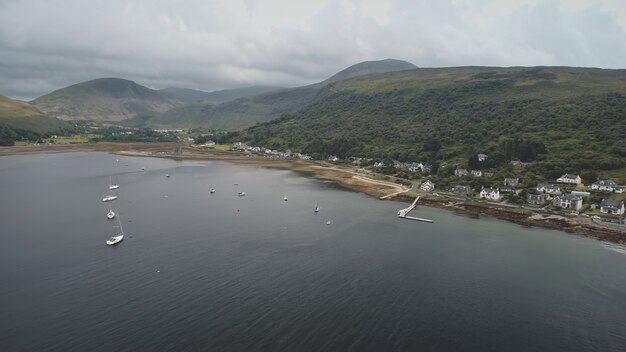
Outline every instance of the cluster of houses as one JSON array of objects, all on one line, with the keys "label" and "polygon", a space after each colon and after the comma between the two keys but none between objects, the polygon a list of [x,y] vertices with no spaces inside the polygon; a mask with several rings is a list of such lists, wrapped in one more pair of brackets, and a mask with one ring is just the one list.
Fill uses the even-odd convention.
[{"label": "cluster of houses", "polygon": [[[400,170],[405,170],[411,172],[416,172],[429,173],[431,170],[431,165],[418,162],[401,162],[396,160],[392,160],[394,168]],[[387,165],[382,161],[377,162],[372,166],[380,168],[390,166],[392,165]]]},{"label": "cluster of houses", "polygon": [[[526,201],[530,204],[543,205],[549,202],[554,206],[575,211],[579,211],[583,205],[583,197],[590,197],[590,192],[572,190],[569,194],[564,194],[563,190],[558,185],[542,183],[538,183],[536,190],[539,194],[528,194]],[[600,212],[606,214],[613,214],[620,215],[624,214],[624,202],[607,199],[602,199],[600,206]],[[621,193],[624,192],[624,186],[619,186],[610,180],[599,180],[591,184],[590,188],[594,190]],[[582,181],[579,175],[571,174],[565,174],[555,180],[558,182],[575,185],[582,186]],[[595,205],[592,205],[592,209],[595,209]]]},{"label": "cluster of houses", "polygon": [[231,147],[235,150],[239,150],[247,152],[256,153],[261,154],[267,157],[275,158],[290,159],[310,160],[312,159],[309,155],[300,153],[293,153],[289,150],[283,152],[262,147],[253,147],[241,142],[235,142]]},{"label": "cluster of houses", "polygon": [[492,177],[494,173],[490,172],[486,172],[488,171],[483,172],[482,170],[473,170],[469,171],[465,169],[460,168],[456,168],[454,172],[454,175],[458,177],[463,177],[471,174],[474,177]]},{"label": "cluster of houses", "polygon": [[[546,183],[539,183],[532,191],[527,193],[526,200],[527,204],[540,205],[550,204],[556,207],[567,209],[577,212],[581,210],[583,206],[583,197],[590,197],[590,192],[574,190],[566,194],[562,188],[558,185]],[[487,200],[500,201],[502,193],[517,193],[516,189],[519,185],[519,178],[505,178],[503,187],[484,187],[480,190],[479,197]],[[615,201],[608,199],[603,199],[600,205],[600,212],[606,214],[612,214],[621,215],[625,213],[623,201]],[[598,180],[590,186],[591,190],[621,193],[625,190],[624,186],[616,185],[612,180]],[[556,182],[581,186],[582,182],[580,176],[572,174],[565,174],[558,178]],[[471,187],[463,185],[456,185],[448,191],[454,193],[467,195],[472,192]],[[434,184],[429,180],[422,184],[420,188],[425,191],[430,191],[434,190]],[[455,176],[463,176],[468,175],[467,170],[461,169],[455,169]],[[596,209],[596,205],[592,205],[591,209]]]}]

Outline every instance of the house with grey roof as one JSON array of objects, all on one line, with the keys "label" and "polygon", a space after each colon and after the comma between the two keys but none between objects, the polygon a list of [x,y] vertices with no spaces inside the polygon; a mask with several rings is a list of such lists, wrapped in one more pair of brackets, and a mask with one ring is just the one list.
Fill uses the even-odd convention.
[{"label": "house with grey roof", "polygon": [[421,184],[420,189],[421,189],[428,192],[429,191],[431,191],[435,189],[435,185],[429,180],[428,180]]},{"label": "house with grey roof", "polygon": [[487,188],[483,188],[480,193],[480,197],[492,200],[499,200],[500,198],[500,193],[498,188],[493,188],[489,187]]},{"label": "house with grey roof", "polygon": [[536,194],[532,194],[528,193],[526,198],[526,202],[529,204],[542,205],[546,203],[549,197],[549,195],[544,193],[535,195]]},{"label": "house with grey roof", "polygon": [[488,156],[486,154],[480,153],[481,154],[477,154],[478,161],[481,162],[487,159]]},{"label": "house with grey roof", "polygon": [[573,184],[579,185],[582,184],[582,180],[581,180],[580,176],[573,174],[565,174],[555,180],[558,182]]},{"label": "house with grey roof", "polygon": [[551,194],[559,194],[562,192],[561,191],[560,187],[551,184],[539,183],[535,189],[539,192]]},{"label": "house with grey roof", "polygon": [[482,175],[482,171],[480,170],[472,170],[471,173],[474,177],[481,177]]},{"label": "house with grey roof", "polygon": [[505,178],[504,183],[505,186],[518,187],[519,183],[519,178]]},{"label": "house with grey roof", "polygon": [[570,194],[565,195],[557,196],[553,199],[553,205],[559,207],[569,209],[576,211],[580,210],[582,207],[582,197]]},{"label": "house with grey roof", "polygon": [[450,189],[451,192],[459,194],[467,194],[471,193],[471,189],[469,186],[461,185],[457,185]]},{"label": "house with grey roof", "polygon": [[592,183],[591,188],[593,190],[605,191],[612,192],[620,193],[624,192],[625,187],[617,185],[614,181],[610,180],[597,180],[596,182]]},{"label": "house with grey roof", "polygon": [[625,210],[623,201],[610,200],[608,199],[603,199],[601,203],[600,208],[601,213],[608,214],[615,214],[620,215],[624,214]]}]

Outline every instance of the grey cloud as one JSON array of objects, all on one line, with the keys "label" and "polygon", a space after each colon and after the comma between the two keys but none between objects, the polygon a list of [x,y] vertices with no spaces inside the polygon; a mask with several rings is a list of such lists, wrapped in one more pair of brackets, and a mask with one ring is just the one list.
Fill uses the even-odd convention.
[{"label": "grey cloud", "polygon": [[589,0],[588,5],[574,7],[566,0],[527,0],[521,1],[483,0],[428,1],[390,0],[385,13],[373,14],[366,0],[307,2],[306,11],[277,0],[272,2],[247,0],[215,1],[190,0],[179,2],[133,0],[89,1],[0,0],[0,94],[21,98],[33,98],[73,83],[100,77],[124,77],[156,89],[172,85],[207,90],[213,90],[260,84],[294,86],[320,81],[355,62],[393,57],[406,60],[423,67],[474,65],[510,66],[515,65],[561,65],[621,68],[626,60],[626,34],[619,18],[626,18],[623,7],[608,8],[609,2]]}]

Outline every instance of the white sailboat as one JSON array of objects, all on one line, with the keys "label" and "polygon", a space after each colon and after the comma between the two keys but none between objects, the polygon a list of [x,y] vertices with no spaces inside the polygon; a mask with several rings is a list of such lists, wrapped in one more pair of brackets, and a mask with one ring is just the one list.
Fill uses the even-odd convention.
[{"label": "white sailboat", "polygon": [[114,190],[119,188],[121,186],[117,183],[113,183],[112,180],[112,176],[110,176],[109,189],[110,190]]},{"label": "white sailboat", "polygon": [[124,239],[124,234],[122,226],[120,217],[118,216],[119,229],[119,233],[117,233],[114,235],[109,239],[106,242],[107,245],[115,245],[120,242]]},{"label": "white sailboat", "polygon": [[284,201],[288,201],[288,198],[286,196],[282,199],[284,199]]},{"label": "white sailboat", "polygon": [[316,204],[314,211],[316,213],[318,213],[320,211],[320,207]]},{"label": "white sailboat", "polygon": [[215,189],[211,189],[210,192],[211,194],[215,193]]}]

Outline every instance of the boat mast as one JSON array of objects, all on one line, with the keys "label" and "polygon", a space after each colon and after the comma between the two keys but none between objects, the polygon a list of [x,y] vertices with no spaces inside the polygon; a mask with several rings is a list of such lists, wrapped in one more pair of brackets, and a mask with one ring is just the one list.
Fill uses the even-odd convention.
[{"label": "boat mast", "polygon": [[121,219],[119,215],[119,213],[117,213],[117,215],[120,231],[123,236],[124,234],[122,226]]}]

